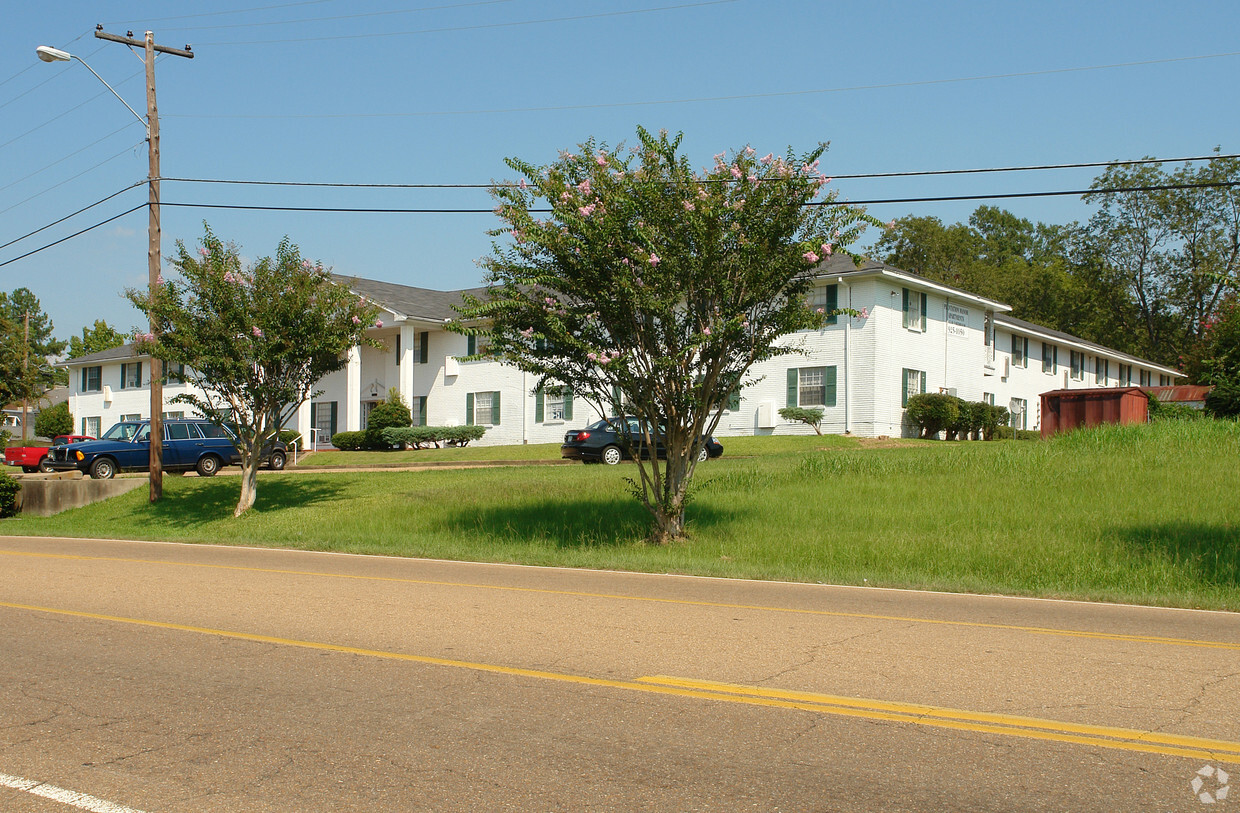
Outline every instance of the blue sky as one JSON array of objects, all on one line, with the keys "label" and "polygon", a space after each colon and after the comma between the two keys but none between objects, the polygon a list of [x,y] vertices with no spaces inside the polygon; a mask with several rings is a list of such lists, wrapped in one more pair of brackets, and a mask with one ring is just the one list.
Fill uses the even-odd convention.
[{"label": "blue sky", "polygon": [[[83,58],[139,112],[144,112],[142,64],[125,46],[93,38],[96,22],[112,33],[153,31],[161,45],[193,45],[194,60],[163,56],[157,63],[163,177],[310,182],[477,184],[510,177],[507,155],[544,164],[591,135],[612,144],[634,140],[635,126],[683,132],[690,159],[704,167],[715,152],[751,144],[762,152],[832,143],[822,166],[829,175],[1189,156],[1240,151],[1240,110],[1234,100],[1240,53],[1240,5],[1232,0],[1178,2],[813,2],[809,0],[576,0],[405,0],[239,0],[202,4],[69,1],[9,4],[0,50],[0,243],[7,243],[146,177],[147,158],[141,125],[80,63],[39,63],[35,46],[57,46]],[[474,259],[488,252],[490,214],[346,214],[183,208],[170,203],[396,208],[490,208],[486,190],[362,190],[209,185],[164,181],[164,254],[201,236],[203,219],[251,258],[272,253],[283,235],[339,273],[446,290],[481,284]],[[0,290],[30,287],[64,339],[101,317],[125,332],[146,321],[119,293],[146,283],[146,213],[142,210],[0,269]],[[1082,189],[1099,169],[834,182],[851,200]],[[145,202],[141,185],[75,218],[0,250],[1,263]],[[1059,223],[1087,219],[1091,209],[1072,197],[993,201],[1031,220]],[[912,213],[963,221],[978,203],[877,204],[869,210],[883,220]]]}]

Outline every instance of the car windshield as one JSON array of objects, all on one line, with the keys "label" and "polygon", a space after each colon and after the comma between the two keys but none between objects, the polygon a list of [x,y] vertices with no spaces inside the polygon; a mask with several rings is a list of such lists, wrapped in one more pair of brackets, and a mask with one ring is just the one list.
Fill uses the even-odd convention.
[{"label": "car windshield", "polygon": [[586,427],[587,430],[600,431],[609,430],[613,429],[612,424],[607,420],[600,420]]},{"label": "car windshield", "polygon": [[111,427],[102,437],[103,439],[123,441],[131,441],[138,430],[143,424],[132,422],[122,422]]}]

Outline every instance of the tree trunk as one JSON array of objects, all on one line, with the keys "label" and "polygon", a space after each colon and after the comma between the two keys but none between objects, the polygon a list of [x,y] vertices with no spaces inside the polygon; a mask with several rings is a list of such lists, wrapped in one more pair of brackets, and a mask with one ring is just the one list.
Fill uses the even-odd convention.
[{"label": "tree trunk", "polygon": [[243,455],[241,478],[241,488],[239,500],[234,512],[234,517],[239,517],[246,511],[254,505],[256,497],[256,484],[259,459],[257,454]]}]

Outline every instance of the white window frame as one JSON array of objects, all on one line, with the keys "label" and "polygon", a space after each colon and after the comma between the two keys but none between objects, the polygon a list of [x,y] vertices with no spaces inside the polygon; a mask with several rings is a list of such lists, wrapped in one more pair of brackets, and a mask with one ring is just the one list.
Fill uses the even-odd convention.
[{"label": "white window frame", "polygon": [[544,422],[553,421],[566,421],[565,408],[565,387],[550,387],[544,391]]},{"label": "white window frame", "polygon": [[827,406],[825,397],[826,391],[825,378],[826,366],[798,368],[798,406],[804,408],[823,408]]},{"label": "white window frame", "polygon": [[[494,410],[496,391],[486,391],[484,392],[475,392],[473,400],[473,425],[496,426]],[[486,402],[485,411],[486,409],[487,421],[480,420],[480,416],[482,412],[482,401]]]},{"label": "white window frame", "polygon": [[905,383],[905,387],[902,399],[902,407],[906,406],[909,399],[914,396],[925,393],[926,379],[926,372],[909,368],[904,368],[903,373]]}]

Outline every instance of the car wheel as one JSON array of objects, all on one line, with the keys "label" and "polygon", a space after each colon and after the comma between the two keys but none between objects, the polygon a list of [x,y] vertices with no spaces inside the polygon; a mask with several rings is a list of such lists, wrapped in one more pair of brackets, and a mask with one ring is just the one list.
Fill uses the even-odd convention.
[{"label": "car wheel", "polygon": [[608,465],[616,465],[623,459],[623,455],[618,446],[610,445],[603,450],[601,457],[601,462]]},{"label": "car wheel", "polygon": [[41,461],[38,467],[38,471],[45,473],[50,473],[54,471],[51,464],[50,460],[46,459]]},{"label": "car wheel", "polygon": [[274,451],[269,460],[269,468],[273,470],[284,470],[286,463],[286,457],[284,453],[279,451]]},{"label": "car wheel", "polygon": [[209,477],[214,475],[219,471],[221,463],[220,458],[213,455],[207,455],[199,459],[195,467],[197,472],[200,477]]},{"label": "car wheel", "polygon": [[94,460],[91,464],[89,470],[90,476],[94,479],[111,479],[115,476],[116,470],[115,464],[111,459],[102,457]]},{"label": "car wheel", "polygon": [[709,457],[709,453],[706,447],[704,445],[697,456],[697,462],[705,462]]}]

